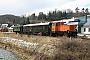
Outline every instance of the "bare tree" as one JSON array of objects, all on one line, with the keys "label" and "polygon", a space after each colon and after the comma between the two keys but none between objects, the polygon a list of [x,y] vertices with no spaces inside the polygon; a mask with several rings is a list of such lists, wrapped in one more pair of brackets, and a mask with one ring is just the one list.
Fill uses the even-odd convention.
[{"label": "bare tree", "polygon": [[87,7],[85,10],[86,15],[87,14],[89,14],[89,9]]},{"label": "bare tree", "polygon": [[75,10],[76,12],[77,14],[79,10],[79,9],[77,6]]},{"label": "bare tree", "polygon": [[82,12],[83,14],[85,9],[83,8],[82,8]]}]

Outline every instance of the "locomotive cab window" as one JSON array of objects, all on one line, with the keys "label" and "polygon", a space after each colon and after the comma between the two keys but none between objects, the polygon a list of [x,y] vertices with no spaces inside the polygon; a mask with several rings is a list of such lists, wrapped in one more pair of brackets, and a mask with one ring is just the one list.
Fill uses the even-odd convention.
[{"label": "locomotive cab window", "polygon": [[53,23],[52,26],[58,26],[58,23]]},{"label": "locomotive cab window", "polygon": [[53,23],[52,26],[55,26],[57,24]]},{"label": "locomotive cab window", "polygon": [[60,24],[56,23],[56,27],[57,26]]}]

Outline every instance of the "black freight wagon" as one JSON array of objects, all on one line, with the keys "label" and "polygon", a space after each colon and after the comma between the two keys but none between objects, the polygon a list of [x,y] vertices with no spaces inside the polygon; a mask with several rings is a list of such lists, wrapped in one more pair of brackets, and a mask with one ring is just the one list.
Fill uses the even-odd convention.
[{"label": "black freight wagon", "polygon": [[14,26],[13,31],[14,32],[19,33],[23,33],[23,25],[18,25],[20,26]]},{"label": "black freight wagon", "polygon": [[49,23],[35,23],[37,24],[32,24],[24,25],[23,28],[23,33],[35,34],[48,35],[50,31],[49,25],[50,27]]}]

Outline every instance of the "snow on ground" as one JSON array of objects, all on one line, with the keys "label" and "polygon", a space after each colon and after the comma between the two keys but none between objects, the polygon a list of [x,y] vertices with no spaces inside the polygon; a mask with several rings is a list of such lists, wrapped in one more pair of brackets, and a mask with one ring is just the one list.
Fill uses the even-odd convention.
[{"label": "snow on ground", "polygon": [[6,37],[2,37],[1,39],[0,37],[0,41],[4,43],[9,43],[13,45],[14,46],[15,45],[19,47],[20,48],[26,47],[26,50],[29,50],[38,52],[46,54],[51,55],[53,54],[55,50],[55,46],[46,44],[43,44],[31,42],[27,42],[23,40],[20,40],[12,38]]}]

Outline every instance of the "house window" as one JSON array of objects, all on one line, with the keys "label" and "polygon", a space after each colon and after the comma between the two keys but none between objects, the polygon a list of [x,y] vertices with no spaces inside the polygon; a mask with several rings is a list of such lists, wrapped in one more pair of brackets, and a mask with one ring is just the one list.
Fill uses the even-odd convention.
[{"label": "house window", "polygon": [[84,28],[84,33],[86,30],[86,28]]},{"label": "house window", "polygon": [[90,28],[88,28],[88,32],[90,32]]}]

